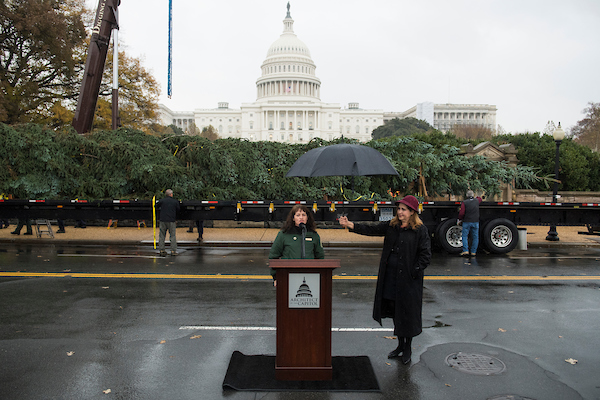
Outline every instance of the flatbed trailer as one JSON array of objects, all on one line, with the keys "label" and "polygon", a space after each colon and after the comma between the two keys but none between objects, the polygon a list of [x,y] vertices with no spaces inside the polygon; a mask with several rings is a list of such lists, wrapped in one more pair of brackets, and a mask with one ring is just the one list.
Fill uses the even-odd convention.
[{"label": "flatbed trailer", "polygon": [[[352,221],[374,222],[388,220],[393,217],[395,203],[390,201],[358,201],[256,200],[186,200],[181,202],[180,220],[221,220],[267,222],[284,221],[291,208],[297,204],[303,204],[312,211],[316,222],[334,224],[342,213]],[[484,201],[480,205],[480,246],[491,253],[507,253],[518,245],[518,226],[536,225],[551,226],[600,226],[600,203],[492,202]],[[152,220],[152,200],[0,200],[0,218],[100,220]],[[434,243],[449,253],[459,253],[462,247],[462,228],[456,223],[461,201],[436,201],[421,203],[420,217],[428,228]]]}]

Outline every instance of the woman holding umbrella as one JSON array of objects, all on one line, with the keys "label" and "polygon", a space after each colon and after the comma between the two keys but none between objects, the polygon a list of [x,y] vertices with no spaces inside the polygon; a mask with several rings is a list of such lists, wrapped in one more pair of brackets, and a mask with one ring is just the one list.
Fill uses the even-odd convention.
[{"label": "woman holding umbrella", "polygon": [[389,359],[401,356],[402,363],[407,364],[411,361],[412,350],[411,346],[413,337],[419,335],[422,331],[423,270],[429,265],[431,257],[430,237],[427,229],[417,214],[418,208],[418,201],[414,196],[408,195],[397,203],[396,216],[389,222],[382,222],[376,225],[356,224],[350,221],[344,216],[339,218],[339,223],[353,232],[360,234],[372,236],[384,236],[384,244],[380,261],[373,313],[373,318],[381,324],[381,318],[392,318],[394,323],[394,334],[398,337],[399,343],[396,349],[387,354]]},{"label": "woman holding umbrella", "polygon": [[[270,250],[269,259],[300,259],[304,258],[309,259],[324,259],[324,251],[321,242],[320,237],[316,231],[316,225],[312,214],[305,205],[296,204],[291,209],[281,230],[274,241]],[[275,280],[274,272],[272,269],[272,274]]]}]

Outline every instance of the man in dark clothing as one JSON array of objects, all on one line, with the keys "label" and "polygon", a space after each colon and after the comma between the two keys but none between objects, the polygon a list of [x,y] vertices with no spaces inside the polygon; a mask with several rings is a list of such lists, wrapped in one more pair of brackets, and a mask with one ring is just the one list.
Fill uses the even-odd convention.
[{"label": "man in dark clothing", "polygon": [[176,219],[177,213],[180,209],[179,201],[173,198],[173,192],[170,188],[165,191],[166,196],[157,202],[157,207],[159,210],[159,224],[160,228],[159,237],[159,248],[161,256],[166,256],[167,254],[165,250],[165,240],[166,232],[168,229],[170,236],[170,241],[171,255],[177,255],[176,228]]},{"label": "man in dark clothing", "polygon": [[[462,221],[462,249],[461,256],[476,256],[476,252],[479,244],[479,204],[483,199],[480,197],[474,198],[474,192],[471,190],[467,190],[467,198],[462,202],[458,218],[459,221]],[[470,251],[469,250],[469,234],[472,240],[471,242]]]},{"label": "man in dark clothing", "polygon": [[26,231],[23,235],[32,235],[32,229],[31,220],[28,218],[18,218],[18,223],[14,231],[11,232],[11,234],[20,235],[20,233],[23,227],[26,226]]}]

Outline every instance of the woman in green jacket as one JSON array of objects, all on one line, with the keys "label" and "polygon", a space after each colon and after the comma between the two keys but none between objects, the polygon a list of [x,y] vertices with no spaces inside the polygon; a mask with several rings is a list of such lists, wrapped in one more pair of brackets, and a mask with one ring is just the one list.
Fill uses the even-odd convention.
[{"label": "woman in green jacket", "polygon": [[[316,231],[316,225],[312,214],[306,206],[298,204],[291,209],[281,230],[272,245],[269,255],[269,259],[299,259],[303,258],[310,259],[324,259],[324,251],[321,242],[320,237]],[[302,245],[303,229],[305,230],[304,249],[304,258],[302,255]],[[274,277],[274,271],[271,271]]]}]

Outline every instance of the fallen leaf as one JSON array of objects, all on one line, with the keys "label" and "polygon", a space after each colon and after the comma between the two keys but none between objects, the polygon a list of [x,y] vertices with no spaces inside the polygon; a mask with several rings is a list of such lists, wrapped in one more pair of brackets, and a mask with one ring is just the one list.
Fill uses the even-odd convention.
[{"label": "fallen leaf", "polygon": [[500,328],[499,327],[498,331],[503,332],[507,332],[507,330]]},{"label": "fallen leaf", "polygon": [[162,340],[158,343],[162,344],[166,343],[166,340]]},{"label": "fallen leaf", "polygon": [[109,289],[109,286],[103,286],[102,289]]},{"label": "fallen leaf", "polygon": [[386,365],[392,365],[388,362],[386,362]]},{"label": "fallen leaf", "polygon": [[103,390],[103,393],[107,394],[111,393],[111,389],[105,389],[107,390]]},{"label": "fallen leaf", "polygon": [[451,387],[451,385],[446,383],[445,385],[448,387]]},{"label": "fallen leaf", "polygon": [[396,339],[396,337],[394,336],[385,336],[382,338],[391,339]]},{"label": "fallen leaf", "polygon": [[560,335],[557,337],[562,338],[564,337]]},{"label": "fallen leaf", "polygon": [[67,357],[68,355],[69,357],[73,355],[75,353],[72,351],[68,351],[67,353]]},{"label": "fallen leaf", "polygon": [[569,359],[565,359],[566,362],[571,364],[574,365],[579,361],[571,358],[567,358]]},{"label": "fallen leaf", "polygon": [[202,337],[202,335],[193,335],[195,336],[191,336],[190,339],[197,339]]}]

